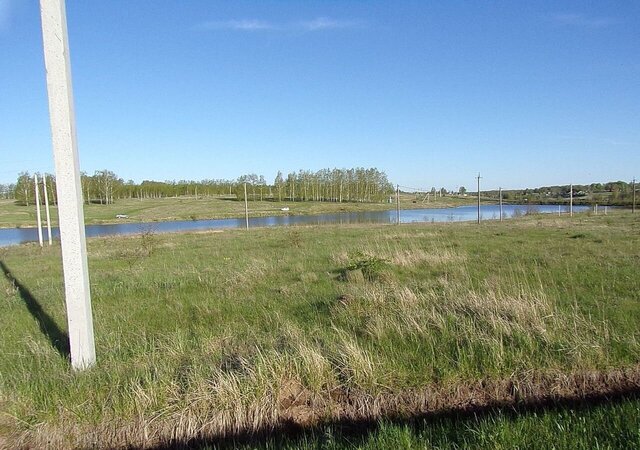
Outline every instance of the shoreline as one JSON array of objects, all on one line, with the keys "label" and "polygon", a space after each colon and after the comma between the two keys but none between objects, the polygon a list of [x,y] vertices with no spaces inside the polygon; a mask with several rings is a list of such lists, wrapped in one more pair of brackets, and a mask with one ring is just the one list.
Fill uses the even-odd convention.
[{"label": "shoreline", "polygon": [[[208,217],[189,217],[179,216],[167,217],[144,220],[120,219],[85,219],[85,226],[120,225],[142,225],[172,222],[181,222],[240,219],[244,219],[244,213],[234,214],[227,214],[215,215]],[[271,210],[250,212],[249,217],[254,218],[296,216],[314,216],[326,214],[390,211],[396,210],[395,204],[384,204],[383,207],[360,209],[352,207],[346,207],[334,209],[328,208],[317,211],[304,210],[300,211],[282,211],[278,208]],[[466,206],[477,206],[474,201],[457,204],[437,204],[433,206],[424,206],[424,204],[410,203],[401,203],[400,210],[434,209],[451,209]],[[569,204],[557,203],[532,203],[525,205],[518,202],[502,202],[504,206],[517,205],[534,207],[539,206],[558,206],[569,207]],[[23,225],[9,226],[0,224],[0,230],[13,229],[36,229],[36,225]],[[617,209],[630,209],[630,205],[598,205],[602,207]],[[593,206],[596,204],[577,202],[573,206]],[[484,201],[481,205],[498,205],[497,201]],[[58,227],[57,221],[52,221],[51,227]],[[343,205],[360,205],[362,204],[344,203]],[[306,204],[315,202],[295,202]],[[333,206],[337,203],[327,203]],[[368,205],[381,205],[372,203]]]}]

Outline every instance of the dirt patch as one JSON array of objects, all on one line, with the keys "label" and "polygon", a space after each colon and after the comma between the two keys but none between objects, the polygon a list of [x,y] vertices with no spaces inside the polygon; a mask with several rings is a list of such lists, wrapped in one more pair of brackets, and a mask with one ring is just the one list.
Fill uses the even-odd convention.
[{"label": "dirt patch", "polygon": [[309,426],[318,422],[319,418],[318,410],[314,406],[313,397],[310,391],[306,389],[297,380],[289,380],[282,385],[278,398],[278,407],[280,410],[280,416],[282,420],[295,423],[301,426]]}]

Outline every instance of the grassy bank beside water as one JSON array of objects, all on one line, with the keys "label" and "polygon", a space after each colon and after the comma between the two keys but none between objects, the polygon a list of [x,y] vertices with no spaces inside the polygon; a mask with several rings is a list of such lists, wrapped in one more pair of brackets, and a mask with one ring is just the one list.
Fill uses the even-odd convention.
[{"label": "grassy bank beside water", "polygon": [[[563,396],[584,387],[594,390],[623,379],[633,385],[640,360],[640,219],[624,211],[606,216],[550,217],[534,216],[502,223],[419,225],[286,228],[90,239],[89,251],[98,365],[83,373],[71,373],[66,355],[63,292],[59,247],[45,248],[29,245],[0,249],[0,259],[5,276],[0,281],[0,412],[0,436],[13,445],[65,447],[82,446],[152,446],[178,440],[265,429],[287,423],[309,426],[338,419],[363,419],[438,410],[465,401],[482,405],[501,398],[517,402],[538,396]],[[419,440],[441,432],[428,426],[421,431],[389,424],[389,439]],[[518,420],[529,433],[555,424],[526,417]],[[631,400],[611,411],[637,415],[638,403]],[[593,433],[605,432],[610,423],[594,412]],[[473,426],[485,433],[492,428],[491,415]],[[621,419],[621,426],[633,436],[633,427]],[[619,369],[618,375],[600,375]]]},{"label": "grassy bank beside water", "polygon": [[[218,219],[244,217],[244,202],[235,200],[235,198],[203,197],[180,197],[174,198],[142,199],[119,199],[113,204],[108,205],[92,204],[84,206],[86,224],[95,224],[181,220]],[[391,210],[396,208],[395,203],[355,203],[263,201],[249,201],[248,206],[251,217],[278,216],[291,214],[300,215],[310,215],[328,213]],[[25,206],[17,204],[11,200],[0,200],[0,228],[36,227],[36,205]],[[401,209],[436,207],[451,207],[474,203],[471,198],[446,197],[428,202],[409,194],[402,194],[400,200]],[[57,226],[57,209],[54,205],[51,209],[52,225]],[[128,219],[117,219],[116,215],[127,215]],[[43,207],[42,214],[43,224],[46,219]],[[289,207],[288,211],[281,210]]]}]

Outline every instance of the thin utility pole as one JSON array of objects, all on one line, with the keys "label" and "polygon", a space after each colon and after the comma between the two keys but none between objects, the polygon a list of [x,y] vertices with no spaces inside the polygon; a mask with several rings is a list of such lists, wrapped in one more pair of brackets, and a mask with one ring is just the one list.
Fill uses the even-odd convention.
[{"label": "thin utility pole", "polygon": [[477,197],[477,222],[479,225],[481,221],[480,206],[480,181],[481,177],[479,172],[477,179],[477,190],[478,188]]},{"label": "thin utility pole", "polygon": [[48,242],[50,247],[52,244],[52,237],[51,228],[50,211],[49,202],[47,188],[46,179],[46,175],[43,174],[43,182],[44,192],[45,206],[47,225]]},{"label": "thin utility pole", "polygon": [[499,196],[500,214],[500,221],[504,220],[503,219],[503,202],[502,189],[500,186],[499,191]]},{"label": "thin utility pole", "polygon": [[40,200],[39,191],[39,186],[38,179],[36,174],[34,174],[35,201],[36,205],[36,211],[37,221],[38,233],[39,245],[43,248],[43,238],[41,218]]},{"label": "thin utility pole", "polygon": [[249,227],[249,222],[248,205],[247,194],[247,190],[246,181],[244,184],[244,196],[245,210],[245,214],[246,228],[248,231]]},{"label": "thin utility pole", "polygon": [[573,186],[574,185],[570,184],[570,215],[572,218],[573,214]]},{"label": "thin utility pole", "polygon": [[399,226],[400,222],[400,214],[399,195],[399,185],[397,185],[396,192],[396,218],[397,220],[396,222]]},{"label": "thin utility pole", "polygon": [[83,370],[95,364],[95,348],[84,220],[72,86],[65,4],[64,0],[40,0],[44,55],[55,168],[60,233],[70,353],[72,367],[77,370]]},{"label": "thin utility pole", "polygon": [[635,186],[636,182],[635,176],[632,182],[632,213],[635,213],[636,209],[636,190]]}]

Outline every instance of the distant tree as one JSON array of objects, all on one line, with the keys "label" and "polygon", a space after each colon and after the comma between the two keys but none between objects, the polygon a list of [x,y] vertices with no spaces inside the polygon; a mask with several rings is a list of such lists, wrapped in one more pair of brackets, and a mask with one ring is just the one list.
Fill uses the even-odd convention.
[{"label": "distant tree", "polygon": [[262,175],[260,175],[257,181],[257,185],[259,186],[260,192],[260,201],[264,200],[263,199],[263,190],[266,185],[267,184],[264,176]]},{"label": "distant tree", "polygon": [[31,200],[34,196],[34,186],[33,177],[27,172],[21,172],[18,176],[15,189],[15,196],[17,201],[23,203],[24,205],[29,206]]},{"label": "distant tree", "polygon": [[15,197],[15,184],[0,184],[0,196],[4,199],[14,199]]},{"label": "distant tree", "polygon": [[283,175],[281,171],[278,171],[278,172],[274,181],[275,188],[278,196],[278,201],[282,201],[282,195],[284,188],[284,184],[285,186]]},{"label": "distant tree", "polygon": [[93,177],[101,204],[110,204],[114,203],[114,190],[123,184],[121,179],[118,178],[115,173],[107,170],[100,171],[96,171]]},{"label": "distant tree", "polygon": [[458,191],[460,195],[462,195],[466,194],[467,190],[464,186],[460,186],[459,190]]},{"label": "distant tree", "polygon": [[289,173],[287,177],[287,186],[289,193],[289,197],[291,201],[295,201],[296,187],[296,174],[294,173]]}]

